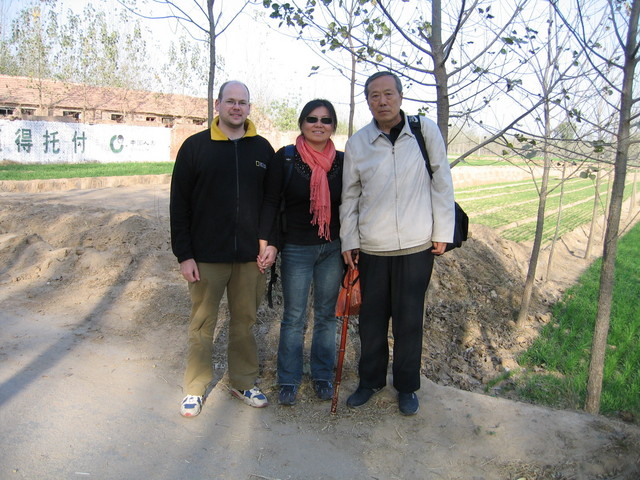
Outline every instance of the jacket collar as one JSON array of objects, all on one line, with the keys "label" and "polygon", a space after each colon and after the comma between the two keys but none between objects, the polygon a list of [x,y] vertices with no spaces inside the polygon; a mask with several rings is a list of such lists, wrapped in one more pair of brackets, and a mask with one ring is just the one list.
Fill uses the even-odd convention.
[{"label": "jacket collar", "polygon": [[[376,120],[372,118],[371,122],[367,127],[367,134],[369,143],[373,143],[378,137],[387,135],[378,128]],[[407,116],[402,109],[400,112],[404,124],[398,138],[404,134],[412,135],[410,127],[408,123]]]},{"label": "jacket collar", "polygon": [[[229,139],[220,129],[218,125],[219,123],[219,116],[216,116],[213,121],[210,129],[211,139],[215,141],[224,141]],[[247,137],[252,137],[257,135],[257,130],[254,123],[248,118],[245,122],[245,133],[242,138]]]}]

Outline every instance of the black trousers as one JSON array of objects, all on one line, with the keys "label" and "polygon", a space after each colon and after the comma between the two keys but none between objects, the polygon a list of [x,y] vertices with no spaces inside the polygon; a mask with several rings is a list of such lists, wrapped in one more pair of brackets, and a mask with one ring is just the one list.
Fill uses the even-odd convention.
[{"label": "black trousers", "polygon": [[389,359],[388,330],[390,317],[392,321],[393,347],[393,386],[398,392],[407,393],[414,392],[420,388],[420,373],[422,349],[424,306],[425,296],[433,268],[434,256],[429,249],[422,252],[399,256],[378,256],[360,253],[359,263],[362,303],[359,320],[359,332],[361,343],[361,354],[359,365],[360,387],[367,388],[380,388],[386,385],[387,368]]}]

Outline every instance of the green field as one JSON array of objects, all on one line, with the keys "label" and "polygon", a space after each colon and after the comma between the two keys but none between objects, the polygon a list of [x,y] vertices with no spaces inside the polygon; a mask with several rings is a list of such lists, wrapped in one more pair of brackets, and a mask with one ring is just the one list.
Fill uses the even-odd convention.
[{"label": "green field", "polygon": [[[562,408],[581,409],[585,401],[589,359],[597,309],[601,259],[598,259],[559,303],[554,306],[552,322],[544,328],[530,349],[522,355],[518,362],[526,368],[519,372],[510,372],[503,388],[515,389],[520,397],[536,403]],[[638,224],[620,240],[616,266],[616,277],[601,402],[601,413],[640,420],[640,306],[638,299],[640,288],[640,224]],[[456,198],[468,214],[471,222],[491,227],[505,238],[517,241],[532,241],[534,237],[539,196],[532,180],[505,184],[475,186],[456,190]],[[593,214],[595,183],[592,179],[573,178],[565,182],[559,236],[565,234],[582,225],[586,226],[586,233]],[[546,243],[553,238],[560,201],[559,179],[551,180],[547,200],[543,239]],[[600,186],[600,196],[597,206],[597,216],[603,216],[606,207],[609,183],[604,180]],[[634,174],[629,173],[623,199],[632,196]],[[626,206],[622,213],[623,220],[630,216]],[[636,193],[640,186],[635,184]]]},{"label": "green field", "polygon": [[[532,346],[519,358],[519,363],[527,367],[527,371],[515,377],[515,385],[521,396],[535,402],[562,408],[582,408],[585,400],[591,346],[597,310],[601,259],[598,259],[581,277],[578,284],[567,291],[563,299],[554,306],[552,322],[545,326]],[[601,402],[601,412],[605,414],[630,414],[640,423],[640,305],[637,300],[640,289],[640,223],[636,226],[619,241],[610,328],[608,337]]]},{"label": "green field", "polygon": [[[482,224],[494,229],[504,238],[520,242],[533,240],[535,233],[537,212],[539,199],[538,191],[533,181],[523,181],[506,184],[485,185],[456,189],[456,199],[468,214],[472,223]],[[595,182],[590,179],[573,178],[565,182],[559,232],[560,236],[590,222],[592,217],[595,191]],[[546,206],[545,223],[543,231],[543,241],[548,242],[553,238],[560,201],[560,193],[559,180],[553,179],[550,183]],[[597,215],[604,215],[607,197],[608,182],[602,181],[600,188],[600,197],[598,202]],[[632,177],[627,182],[624,195],[625,201],[631,196],[633,184]],[[636,190],[640,187],[637,183]]]}]

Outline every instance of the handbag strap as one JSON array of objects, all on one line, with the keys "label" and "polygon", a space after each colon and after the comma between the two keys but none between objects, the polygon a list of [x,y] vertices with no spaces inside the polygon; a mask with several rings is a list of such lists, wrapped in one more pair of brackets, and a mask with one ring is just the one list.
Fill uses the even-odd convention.
[{"label": "handbag strap", "polygon": [[[348,268],[345,272],[343,276],[342,283],[342,287],[344,288],[348,288],[348,286],[353,286],[358,282],[359,278],[359,272],[357,268],[357,267],[354,269]],[[355,275],[353,279],[352,279],[349,283],[348,278],[352,269],[355,273]]]}]

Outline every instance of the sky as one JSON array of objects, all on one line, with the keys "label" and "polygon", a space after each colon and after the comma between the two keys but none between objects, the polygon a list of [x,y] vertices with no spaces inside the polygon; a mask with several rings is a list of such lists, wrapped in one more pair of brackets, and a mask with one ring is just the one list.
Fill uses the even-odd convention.
[{"label": "sky", "polygon": [[[278,31],[278,23],[268,18],[269,11],[260,5],[248,7],[217,40],[217,49],[224,62],[223,70],[217,72],[216,84],[220,85],[224,80],[239,79],[249,86],[253,99],[267,105],[274,100],[286,98],[299,106],[314,98],[326,98],[335,104],[340,118],[348,118],[349,82],[338,72],[329,66],[301,40],[296,40],[291,30],[284,28]],[[176,41],[181,33],[181,27],[177,26],[175,21],[157,20],[145,20],[144,24],[154,32],[155,41],[160,43],[159,53],[168,51],[170,40]],[[0,0],[0,20],[3,25],[3,32],[9,25],[12,17],[23,8],[31,4],[32,0]],[[357,93],[356,125],[362,125],[370,120],[370,115],[360,88]],[[87,5],[87,0],[56,0],[62,10],[71,9],[78,13]],[[95,5],[107,5],[107,10],[120,6],[116,0],[92,0]],[[319,66],[321,73],[310,75],[313,66]],[[192,5],[194,0],[178,0],[179,4]],[[235,6],[237,0],[225,0]],[[164,60],[160,59],[158,63],[163,64]]]},{"label": "sky", "polygon": [[[298,108],[311,99],[320,97],[328,99],[335,105],[341,120],[348,118],[349,82],[303,42],[296,39],[292,30],[285,27],[279,30],[277,22],[268,18],[270,10],[263,8],[260,1],[258,6],[249,6],[217,40],[217,51],[224,61],[223,69],[216,73],[216,87],[226,80],[235,79],[243,81],[249,86],[253,102],[266,105],[277,99],[287,99]],[[160,54],[167,52],[171,40],[177,41],[182,29],[173,22],[162,20],[144,20],[144,24],[154,32],[155,41],[162,44],[156,51]],[[11,16],[35,0],[0,0],[0,19],[6,27]],[[370,120],[370,114],[360,87],[356,87],[356,127],[360,127]],[[71,9],[79,13],[87,5],[87,0],[56,0],[62,10]],[[236,0],[217,0],[215,5],[224,5],[223,19],[227,18],[240,1]],[[107,11],[121,7],[116,0],[89,0]],[[418,106],[405,100],[403,107],[407,113],[416,113]],[[188,9],[194,5],[194,0],[173,0]],[[139,5],[153,5],[158,0],[136,0]],[[498,115],[505,110],[504,103],[489,112]],[[312,66],[320,66],[319,73],[310,76]],[[160,57],[157,62],[160,66],[166,60]],[[204,23],[204,16],[199,16],[199,21]]]},{"label": "sky", "polygon": [[[220,39],[219,46],[220,51],[225,60],[225,71],[220,75],[244,79],[253,91],[269,100],[286,97],[296,99],[303,104],[314,98],[321,97],[329,99],[339,109],[344,108],[348,112],[349,94],[349,82],[338,72],[330,67],[311,49],[303,41],[293,38],[291,31],[283,27],[281,31],[277,30],[278,23],[267,18],[268,10],[258,6],[255,10],[269,23],[254,20],[249,14],[241,16]],[[361,93],[358,99],[360,103],[359,110],[368,115],[368,109]],[[321,66],[320,73],[310,75],[313,66]]]}]

